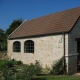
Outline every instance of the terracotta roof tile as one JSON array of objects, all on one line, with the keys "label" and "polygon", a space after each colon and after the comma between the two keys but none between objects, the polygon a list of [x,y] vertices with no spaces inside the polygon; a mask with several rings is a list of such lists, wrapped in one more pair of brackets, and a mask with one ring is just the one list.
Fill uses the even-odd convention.
[{"label": "terracotta roof tile", "polygon": [[38,18],[32,20],[26,21],[18,28],[8,37],[10,38],[16,38],[25,37],[38,35],[47,34],[56,33],[65,32],[69,32],[73,27],[78,18],[79,18],[80,14],[80,7],[76,7],[78,8],[75,8],[67,10],[60,12],[59,12],[45,16]]}]

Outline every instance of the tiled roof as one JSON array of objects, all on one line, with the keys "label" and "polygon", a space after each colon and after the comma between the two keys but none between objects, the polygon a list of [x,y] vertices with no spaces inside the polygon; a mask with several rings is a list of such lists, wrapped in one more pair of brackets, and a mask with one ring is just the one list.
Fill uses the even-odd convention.
[{"label": "tiled roof", "polygon": [[80,7],[76,7],[78,8],[74,8],[67,10],[63,11],[52,14],[38,18],[26,21],[21,24],[9,37],[10,38],[18,38],[31,36],[42,35],[47,34],[60,33],[65,32],[69,32],[73,27],[80,15]]}]

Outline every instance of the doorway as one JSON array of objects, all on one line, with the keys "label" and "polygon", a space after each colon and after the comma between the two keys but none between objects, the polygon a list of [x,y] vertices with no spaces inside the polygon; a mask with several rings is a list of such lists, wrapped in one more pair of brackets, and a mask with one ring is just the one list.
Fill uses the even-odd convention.
[{"label": "doorway", "polygon": [[80,41],[77,41],[77,53],[79,53],[79,55],[77,57],[77,71],[80,72]]}]

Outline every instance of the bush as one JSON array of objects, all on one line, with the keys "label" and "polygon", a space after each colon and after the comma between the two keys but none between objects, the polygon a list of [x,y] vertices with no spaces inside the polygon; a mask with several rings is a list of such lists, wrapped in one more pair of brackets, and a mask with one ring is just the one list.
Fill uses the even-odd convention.
[{"label": "bush", "polygon": [[14,66],[14,62],[11,60],[10,60],[6,63],[8,68],[10,68]]},{"label": "bush", "polygon": [[5,69],[3,68],[7,67],[7,62],[9,61],[5,60],[0,60],[0,70]]},{"label": "bush", "polygon": [[23,71],[18,72],[16,75],[16,79],[18,80],[18,79],[31,80],[32,77],[40,73],[42,68],[41,67],[39,62],[37,61],[36,60],[35,64],[26,65],[26,66],[23,70]]},{"label": "bush", "polygon": [[16,61],[15,59],[12,59],[12,60],[15,66],[16,65],[22,65],[23,64],[22,61],[18,60],[20,61]]},{"label": "bush", "polygon": [[56,61],[56,63],[52,65],[51,75],[52,73],[52,75],[56,75],[63,74],[63,60],[64,62],[63,58],[63,56],[60,60]]},{"label": "bush", "polygon": [[[2,75],[4,77],[4,80],[31,80],[32,77],[38,74],[41,72],[42,68],[40,64],[38,61],[35,62],[35,64],[25,65],[24,64],[22,65],[22,62],[21,61],[15,61],[13,58],[12,60],[0,60],[0,68],[2,73],[4,73]],[[19,65],[19,66],[14,66],[14,65]],[[21,66],[20,66],[21,65]]]},{"label": "bush", "polygon": [[9,69],[11,68],[4,68],[3,70],[3,74],[4,80],[15,80],[15,74],[16,70],[13,68]]},{"label": "bush", "polygon": [[20,65],[24,64],[20,61],[17,61],[13,59],[11,60],[0,60],[0,70],[4,69],[6,67],[11,68],[15,66],[13,65]]},{"label": "bush", "polygon": [[35,75],[37,75],[41,72],[42,68],[39,61],[36,60],[34,67],[35,65]]}]

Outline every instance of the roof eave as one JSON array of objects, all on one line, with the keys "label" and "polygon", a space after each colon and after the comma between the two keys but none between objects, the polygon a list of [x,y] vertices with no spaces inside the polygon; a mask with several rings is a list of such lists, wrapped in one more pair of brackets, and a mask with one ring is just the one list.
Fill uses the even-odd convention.
[{"label": "roof eave", "polygon": [[25,20],[22,24],[13,31],[8,37],[9,40],[9,37],[17,31],[27,20]]},{"label": "roof eave", "polygon": [[25,36],[20,37],[8,38],[9,40],[18,39],[31,38],[35,38],[48,36],[57,35],[64,34],[65,33],[66,34],[70,32],[68,31],[64,31],[66,32],[58,32],[54,33],[42,34],[37,35]]}]

